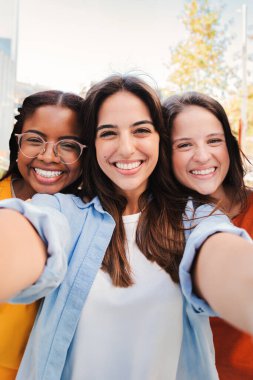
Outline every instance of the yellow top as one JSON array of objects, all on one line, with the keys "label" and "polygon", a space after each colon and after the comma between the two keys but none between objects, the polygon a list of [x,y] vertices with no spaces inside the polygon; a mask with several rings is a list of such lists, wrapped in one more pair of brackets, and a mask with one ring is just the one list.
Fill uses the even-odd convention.
[{"label": "yellow top", "polygon": [[12,198],[11,189],[11,178],[9,177],[0,182],[0,200],[11,198]]},{"label": "yellow top", "polygon": [[[32,328],[38,309],[40,302],[38,301],[28,305],[0,304],[0,380],[14,380],[24,352],[30,332]],[[11,179],[9,177],[0,182],[0,200],[10,198],[12,197],[11,190]]]}]

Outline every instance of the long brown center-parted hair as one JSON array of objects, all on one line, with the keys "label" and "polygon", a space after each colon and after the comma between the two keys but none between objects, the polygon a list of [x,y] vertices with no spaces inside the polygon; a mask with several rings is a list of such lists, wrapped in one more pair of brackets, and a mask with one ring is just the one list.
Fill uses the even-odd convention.
[{"label": "long brown center-parted hair", "polygon": [[83,108],[83,140],[87,147],[83,156],[83,186],[80,196],[86,199],[91,199],[95,196],[99,197],[103,209],[110,213],[116,222],[116,226],[102,264],[102,269],[110,274],[114,286],[127,287],[134,283],[131,272],[131,268],[126,255],[126,237],[122,217],[127,201],[119,192],[114,184],[103,172],[97,163],[95,144],[97,129],[98,112],[103,102],[110,96],[120,91],[130,92],[142,100],[148,108],[155,128],[160,137],[158,162],[148,181],[148,187],[139,199],[139,208],[142,212],[138,223],[136,235],[136,242],[140,250],[150,261],[154,261],[170,274],[174,281],[178,283],[178,270],[184,247],[184,234],[182,226],[182,210],[184,210],[185,202],[178,198],[175,193],[174,179],[170,176],[171,169],[168,154],[168,137],[164,124],[161,103],[155,90],[144,81],[137,77],[128,75],[124,76],[114,75],[92,86],[87,94]]}]

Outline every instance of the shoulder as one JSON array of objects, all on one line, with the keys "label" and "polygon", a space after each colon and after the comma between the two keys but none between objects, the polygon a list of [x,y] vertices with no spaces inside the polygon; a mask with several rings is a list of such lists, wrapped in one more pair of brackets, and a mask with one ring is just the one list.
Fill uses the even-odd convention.
[{"label": "shoulder", "polygon": [[90,202],[84,202],[80,197],[70,194],[57,193],[53,195],[41,194],[36,194],[32,199],[32,203],[37,206],[45,208],[46,207],[53,208],[57,210],[61,213],[65,215],[71,224],[73,223],[75,224],[80,222],[80,217],[84,222],[85,215],[90,214],[94,219],[98,218],[111,217],[102,207],[98,198],[98,197],[93,198]]},{"label": "shoulder", "polygon": [[247,198],[249,206],[252,206],[253,204],[253,189],[252,191],[251,189],[247,191]]},{"label": "shoulder", "polygon": [[0,197],[1,201],[3,199],[10,198],[12,197],[11,190],[11,177],[8,177],[0,181]]},{"label": "shoulder", "polygon": [[233,222],[236,222],[238,219],[240,222],[241,218],[243,218],[251,214],[253,214],[253,191],[249,189],[247,192],[247,204],[245,210],[241,212],[233,218]]},{"label": "shoulder", "polygon": [[[191,230],[198,225],[202,223],[208,224],[213,222],[213,220],[219,220],[217,221],[225,220],[227,221],[228,219],[224,214],[213,205],[211,204],[204,204],[200,205],[190,198],[187,203],[183,217],[184,227],[186,231],[188,230],[187,229]],[[187,237],[189,235],[186,233]]]},{"label": "shoulder", "polygon": [[83,208],[85,207],[85,203],[78,197],[70,194],[68,194],[57,193],[53,195],[45,194],[35,194],[32,199],[32,203],[37,206],[50,207],[57,209],[60,211],[69,210],[67,209]]},{"label": "shoulder", "polygon": [[247,201],[247,206],[246,210],[237,215],[234,219],[233,217],[233,222],[235,225],[243,228],[246,229],[253,239],[253,191],[248,191],[247,196],[248,196]]}]

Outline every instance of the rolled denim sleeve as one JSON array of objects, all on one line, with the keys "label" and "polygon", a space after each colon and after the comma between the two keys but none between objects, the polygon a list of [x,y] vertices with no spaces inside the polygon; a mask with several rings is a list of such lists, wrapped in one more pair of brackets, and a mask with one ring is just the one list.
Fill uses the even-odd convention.
[{"label": "rolled denim sleeve", "polygon": [[193,212],[192,204],[188,204],[185,221],[186,233],[186,237],[187,241],[183,257],[180,265],[179,272],[180,282],[182,291],[188,303],[192,305],[193,309],[198,313],[203,313],[204,315],[213,316],[217,315],[208,304],[194,293],[191,274],[191,268],[198,251],[207,238],[216,233],[223,232],[235,234],[251,241],[250,237],[246,231],[233,225],[230,221],[228,217],[218,210],[214,212],[212,206],[208,205],[201,206],[195,211],[194,216],[189,215]]},{"label": "rolled denim sleeve", "polygon": [[[42,239],[46,244],[48,257],[43,272],[37,281],[31,286],[25,289],[15,296],[10,302],[17,303],[29,303],[47,295],[61,283],[66,273],[67,267],[67,253],[69,249],[70,241],[70,231],[68,222],[64,215],[54,208],[46,206],[40,206],[36,205],[36,201],[23,201],[19,199],[12,198],[0,202],[0,208],[7,208],[15,210],[25,216],[34,227]],[[52,195],[51,197],[53,203],[55,202]]]}]

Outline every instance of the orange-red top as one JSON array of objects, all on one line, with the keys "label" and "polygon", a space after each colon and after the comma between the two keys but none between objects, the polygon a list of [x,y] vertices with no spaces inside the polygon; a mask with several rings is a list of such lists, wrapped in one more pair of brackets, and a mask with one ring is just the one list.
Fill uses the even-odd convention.
[{"label": "orange-red top", "polygon": [[[220,380],[253,380],[253,338],[245,333],[240,332],[220,319],[218,318],[211,318],[211,325],[214,337],[215,352],[216,358],[216,364],[219,374]],[[253,239],[253,192],[251,192],[249,196],[249,202],[248,209],[233,219],[233,222],[236,226],[244,228]]]}]

